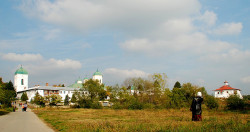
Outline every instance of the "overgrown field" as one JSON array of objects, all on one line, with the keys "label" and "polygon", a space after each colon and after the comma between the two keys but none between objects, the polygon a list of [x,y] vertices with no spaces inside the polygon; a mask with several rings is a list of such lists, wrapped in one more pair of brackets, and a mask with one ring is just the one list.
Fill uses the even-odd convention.
[{"label": "overgrown field", "polygon": [[164,110],[124,110],[102,109],[66,109],[46,108],[34,109],[35,113],[57,131],[240,131],[244,132],[250,130],[250,117],[248,113],[243,114],[238,112],[229,112],[207,111],[203,111],[203,121],[199,122],[195,122],[191,121],[191,112],[186,109],[174,110],[176,109]]}]

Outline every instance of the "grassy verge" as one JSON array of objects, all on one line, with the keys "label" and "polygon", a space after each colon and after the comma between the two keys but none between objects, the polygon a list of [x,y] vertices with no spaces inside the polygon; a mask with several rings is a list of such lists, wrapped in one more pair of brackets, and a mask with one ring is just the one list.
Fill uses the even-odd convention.
[{"label": "grassy verge", "polygon": [[0,109],[0,116],[4,115],[9,113],[10,112],[3,109]]},{"label": "grassy verge", "polygon": [[99,110],[89,109],[64,109],[40,108],[33,111],[46,122],[50,124],[53,128],[59,131],[248,131],[250,128],[250,118],[249,114],[243,114],[239,112],[229,112],[203,111],[203,121],[199,122],[195,122],[191,121],[191,112],[185,109],[177,110],[169,109],[171,110],[121,110],[103,109]]}]

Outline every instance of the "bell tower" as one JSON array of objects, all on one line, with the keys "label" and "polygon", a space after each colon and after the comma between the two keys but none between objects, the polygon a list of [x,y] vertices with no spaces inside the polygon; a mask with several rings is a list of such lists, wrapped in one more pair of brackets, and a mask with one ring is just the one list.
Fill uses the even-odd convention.
[{"label": "bell tower", "polygon": [[16,70],[14,78],[14,87],[17,93],[18,92],[23,91],[28,89],[28,72],[21,66],[20,68]]}]

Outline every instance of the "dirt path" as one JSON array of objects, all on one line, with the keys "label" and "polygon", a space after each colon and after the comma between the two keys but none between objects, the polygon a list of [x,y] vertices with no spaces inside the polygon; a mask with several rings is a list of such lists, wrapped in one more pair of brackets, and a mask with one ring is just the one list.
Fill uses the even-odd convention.
[{"label": "dirt path", "polygon": [[27,109],[27,112],[22,112],[22,108],[18,106],[18,110],[16,112],[12,112],[6,115],[2,116],[0,116],[0,131],[3,132],[53,132],[53,130],[47,126],[29,109]]}]

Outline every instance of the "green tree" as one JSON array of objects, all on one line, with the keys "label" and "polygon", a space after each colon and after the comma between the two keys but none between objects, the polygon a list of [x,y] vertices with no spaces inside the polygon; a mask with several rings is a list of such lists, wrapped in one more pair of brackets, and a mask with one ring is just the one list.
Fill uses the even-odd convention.
[{"label": "green tree", "polygon": [[24,92],[21,97],[22,102],[23,101],[27,101],[28,99],[27,93],[25,92]]},{"label": "green tree", "polygon": [[16,93],[13,86],[12,82],[10,81],[7,83],[3,83],[1,79],[0,84],[0,102],[3,106],[4,107],[11,107],[11,102],[15,100],[16,98]]},{"label": "green tree", "polygon": [[62,99],[63,98],[59,95],[52,94],[52,95],[47,96],[45,97],[47,102],[50,104],[48,105],[54,106],[58,104],[59,103],[61,103]]},{"label": "green tree", "polygon": [[33,99],[33,103],[35,103],[36,104],[44,107],[45,105],[45,101],[44,97],[42,97],[37,91]]},{"label": "green tree", "polygon": [[103,92],[104,85],[99,83],[99,81],[97,80],[93,80],[92,79],[88,80],[88,81],[84,83],[84,89],[85,89],[89,92],[91,100],[92,100],[96,99],[101,92]]},{"label": "green tree", "polygon": [[208,95],[206,96],[205,97],[204,101],[206,105],[209,109],[217,109],[219,106],[218,100],[213,96],[212,95]]},{"label": "green tree", "polygon": [[174,88],[181,88],[181,84],[177,81],[174,86]]},{"label": "green tree", "polygon": [[64,101],[64,105],[69,105],[69,98],[68,93],[65,97]]},{"label": "green tree", "polygon": [[230,95],[232,96],[228,96],[230,97],[226,99],[227,107],[226,105],[227,109],[232,110],[243,110],[244,109],[246,104],[245,104],[244,100],[239,98],[239,96],[235,95]]},{"label": "green tree", "polygon": [[74,92],[72,96],[71,101],[72,103],[76,103],[77,102],[76,93]]}]

